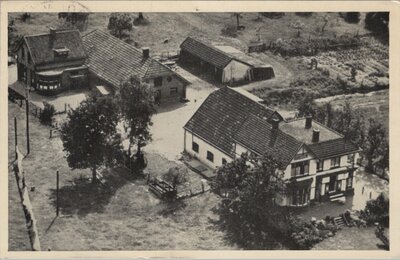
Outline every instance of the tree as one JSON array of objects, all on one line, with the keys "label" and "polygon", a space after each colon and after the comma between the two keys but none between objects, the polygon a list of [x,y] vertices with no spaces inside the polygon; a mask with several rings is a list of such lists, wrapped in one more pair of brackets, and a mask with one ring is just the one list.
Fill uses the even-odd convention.
[{"label": "tree", "polygon": [[269,156],[265,155],[259,158],[243,154],[241,157],[232,162],[226,164],[217,170],[217,174],[215,187],[216,191],[221,193],[222,189],[227,195],[220,205],[220,218],[230,237],[247,249],[261,249],[270,248],[272,243],[278,242],[276,238],[286,234],[286,230],[290,215],[287,208],[279,206],[277,202],[282,194],[286,194],[286,185],[283,179],[283,173],[279,170],[280,166],[276,160]]},{"label": "tree", "polygon": [[128,31],[132,31],[133,27],[133,22],[132,18],[130,14],[124,13],[113,13],[109,18],[108,28],[110,31],[110,33],[120,39],[122,39],[126,30]]},{"label": "tree", "polygon": [[300,21],[298,20],[294,23],[290,25],[293,27],[296,31],[297,29],[297,37],[300,37],[301,33],[301,32],[303,29],[305,25]]},{"label": "tree", "polygon": [[81,30],[79,31],[84,31],[87,29],[89,18],[89,13],[79,12],[62,12],[57,14],[59,19],[64,21],[64,24],[60,26],[63,28],[75,28]]},{"label": "tree", "polygon": [[77,109],[69,111],[67,117],[67,121],[62,125],[61,132],[61,137],[66,154],[68,165],[73,169],[79,169],[90,168],[92,171],[92,180],[94,184],[97,180],[96,175],[96,170],[102,165],[112,166],[117,158],[121,158],[122,145],[121,144],[121,137],[116,128],[119,120],[118,111],[118,107],[111,98],[92,98],[83,101]]},{"label": "tree", "polygon": [[121,113],[124,120],[124,127],[129,139],[129,145],[128,154],[131,155],[131,148],[135,143],[137,146],[137,153],[138,159],[141,154],[141,147],[145,146],[151,139],[151,134],[148,128],[152,125],[151,118],[156,111],[154,97],[154,90],[150,85],[142,83],[139,80],[132,76],[121,84],[119,99],[121,109]]},{"label": "tree", "polygon": [[365,25],[367,29],[372,31],[376,33],[388,33],[389,25],[389,12],[370,12],[366,14],[365,21]]},{"label": "tree", "polygon": [[42,110],[41,111],[39,115],[39,119],[41,123],[47,125],[51,125],[53,118],[53,117],[55,113],[55,109],[54,105],[50,104],[46,102],[42,102],[44,103],[44,109]]},{"label": "tree", "polygon": [[373,118],[369,120],[369,125],[368,130],[366,136],[366,141],[364,145],[364,153],[367,160],[367,164],[366,169],[370,171],[374,170],[373,169],[373,166],[374,160],[380,157],[384,151],[384,147],[383,145],[386,139],[386,134],[384,126],[380,123],[376,122]]},{"label": "tree", "polygon": [[323,35],[326,25],[327,25],[329,21],[329,17],[328,15],[324,15],[323,17],[322,15],[322,21],[323,23],[321,27],[321,32]]},{"label": "tree", "polygon": [[303,117],[309,115],[314,116],[316,111],[316,105],[314,101],[314,95],[312,94],[306,94],[300,101],[298,104],[297,108],[298,112],[298,117]]},{"label": "tree", "polygon": [[361,13],[359,12],[346,12],[343,16],[344,20],[349,23],[358,23],[360,20]]},{"label": "tree", "polygon": [[370,200],[367,203],[365,207],[366,217],[365,215],[366,220],[369,225],[373,225],[376,222],[386,227],[390,226],[389,225],[389,198],[383,193],[381,193],[376,199]]}]

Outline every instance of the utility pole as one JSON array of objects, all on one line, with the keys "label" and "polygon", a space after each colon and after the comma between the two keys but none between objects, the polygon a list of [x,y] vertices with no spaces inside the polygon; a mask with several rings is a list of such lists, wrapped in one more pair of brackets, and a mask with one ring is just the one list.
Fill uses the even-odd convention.
[{"label": "utility pole", "polygon": [[17,144],[18,146],[17,131],[17,120],[15,116],[14,118],[14,122],[15,138],[15,156],[16,160],[18,159]]},{"label": "utility pole", "polygon": [[59,216],[59,172],[57,169],[56,176],[56,216]]},{"label": "utility pole", "polygon": [[31,76],[28,70],[28,66],[27,68],[27,74],[26,95],[26,128],[27,146],[27,155],[30,154],[30,145],[29,128],[29,88],[31,80]]}]

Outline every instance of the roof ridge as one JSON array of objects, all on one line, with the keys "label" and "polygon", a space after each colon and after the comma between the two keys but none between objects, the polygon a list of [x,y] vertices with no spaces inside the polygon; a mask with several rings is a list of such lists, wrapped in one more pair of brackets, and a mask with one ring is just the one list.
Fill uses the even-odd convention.
[{"label": "roof ridge", "polygon": [[217,48],[210,43],[201,39],[197,38],[198,37],[188,36],[188,38],[190,38],[201,43],[210,48],[220,53],[220,54],[228,56],[231,60],[234,59],[234,56],[229,53],[223,51]]},{"label": "roof ridge", "polygon": [[[227,88],[231,90],[236,93],[241,94],[239,95],[243,96],[248,99],[260,106],[264,108],[264,109],[268,109],[270,111],[275,113],[276,112],[278,111],[267,106],[255,101],[249,97],[243,94],[238,91],[235,90],[235,88],[227,86],[225,86],[222,88],[220,89]],[[255,95],[253,94],[249,92],[249,94]],[[245,91],[247,91],[246,89]]]},{"label": "roof ridge", "polygon": [[344,135],[333,129],[334,128],[329,127],[322,123],[318,121],[313,119],[313,121],[323,127],[324,127],[329,130],[337,134],[343,138],[344,138]]}]

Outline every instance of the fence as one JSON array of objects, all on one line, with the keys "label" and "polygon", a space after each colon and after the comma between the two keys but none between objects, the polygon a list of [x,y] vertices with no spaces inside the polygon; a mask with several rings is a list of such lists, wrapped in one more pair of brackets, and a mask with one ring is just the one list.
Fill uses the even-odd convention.
[{"label": "fence", "polygon": [[24,157],[22,153],[19,151],[18,146],[16,147],[17,153],[17,163],[14,168],[14,172],[16,177],[18,190],[20,195],[22,205],[26,221],[27,228],[32,250],[35,251],[39,251],[41,250],[39,237],[35,219],[32,206],[29,195],[25,180],[25,175],[23,170],[22,161]]}]

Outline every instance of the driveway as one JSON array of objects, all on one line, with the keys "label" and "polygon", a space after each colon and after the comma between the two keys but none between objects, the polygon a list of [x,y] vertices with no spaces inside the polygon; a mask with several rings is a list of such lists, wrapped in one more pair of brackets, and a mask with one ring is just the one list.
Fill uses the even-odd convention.
[{"label": "driveway", "polygon": [[177,160],[180,156],[184,148],[184,132],[183,127],[186,123],[199,107],[202,103],[216,88],[185,70],[178,67],[178,71],[176,71],[192,83],[187,88],[187,98],[191,101],[184,103],[172,104],[168,106],[163,106],[159,109],[157,114],[152,117],[153,124],[151,130],[153,141],[144,148],[147,152],[154,152],[159,154],[170,160]]}]

